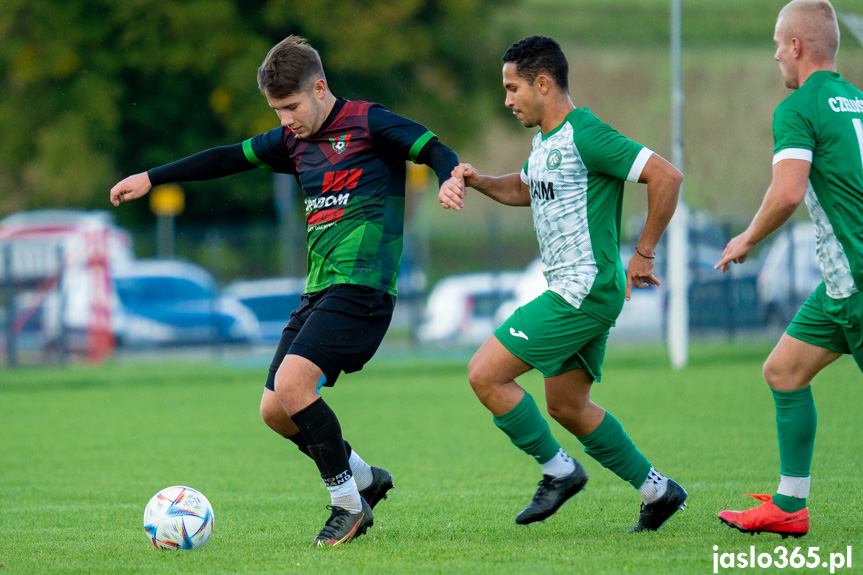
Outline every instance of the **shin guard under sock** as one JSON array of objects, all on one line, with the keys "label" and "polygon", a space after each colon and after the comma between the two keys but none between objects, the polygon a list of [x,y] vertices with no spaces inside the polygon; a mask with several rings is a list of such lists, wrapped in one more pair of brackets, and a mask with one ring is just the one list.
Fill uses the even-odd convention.
[{"label": "shin guard under sock", "polygon": [[307,407],[292,416],[307,444],[309,454],[317,465],[322,478],[328,487],[340,485],[351,479],[351,475],[345,443],[342,437],[340,425],[335,414],[321,397]]},{"label": "shin guard under sock", "polygon": [[[297,433],[292,436],[285,436],[285,438],[293,442],[301,452],[311,458],[311,455],[308,448],[308,443],[302,433]],[[344,441],[346,451],[349,458],[350,458],[352,451],[350,444],[346,441]]]},{"label": "shin guard under sock", "polygon": [[515,446],[535,458],[539,465],[548,462],[559,452],[560,446],[551,433],[547,422],[540,413],[538,408],[531,395],[525,391],[524,398],[510,411],[501,415],[494,416],[494,422],[510,439]]},{"label": "shin guard under sock", "polygon": [[651,465],[630,439],[619,422],[613,415],[606,411],[605,417],[597,428],[593,431],[577,438],[584,446],[585,453],[592,457],[604,467],[609,469],[621,478],[630,483],[635,489],[639,489],[644,483],[651,469]]},{"label": "shin guard under sock", "polygon": [[[787,480],[781,482],[777,493],[773,499],[774,504],[787,512],[792,513],[807,507],[806,499],[808,495],[808,478],[810,474],[817,423],[817,415],[811,385],[801,389],[790,391],[771,390],[776,408],[776,417],[780,462],[780,475]],[[804,490],[788,487],[796,484],[794,478],[806,478]]]}]

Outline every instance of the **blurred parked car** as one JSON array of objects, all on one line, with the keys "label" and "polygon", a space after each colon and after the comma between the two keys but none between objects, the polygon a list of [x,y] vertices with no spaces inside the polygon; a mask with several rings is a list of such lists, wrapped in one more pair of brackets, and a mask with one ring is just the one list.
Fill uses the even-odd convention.
[{"label": "blurred parked car", "polygon": [[259,323],[253,312],[234,297],[219,295],[217,283],[211,274],[197,265],[176,260],[139,260],[111,271],[119,303],[118,318],[119,326],[115,335],[118,345],[173,345],[210,343],[216,341],[242,343],[254,341],[260,337]]},{"label": "blurred parked car", "polygon": [[270,278],[266,279],[236,281],[228,285],[224,290],[223,294],[236,298],[254,313],[260,325],[261,339],[269,341],[279,341],[282,331],[290,319],[291,313],[299,306],[306,282],[305,278]]},{"label": "blurred parked car", "polygon": [[[624,337],[630,339],[663,339],[665,300],[664,288],[651,287],[633,291],[630,301],[626,302],[611,332],[612,337]],[[495,328],[511,315],[516,309],[532,300],[548,289],[548,284],[542,272],[543,266],[541,259],[537,258],[526,267],[515,288],[513,298],[502,303],[496,313]]]},{"label": "blurred parked car", "polygon": [[480,343],[489,337],[497,326],[495,312],[502,303],[512,298],[517,285],[523,274],[522,272],[503,272],[497,273],[486,272],[446,276],[433,287],[427,301],[424,320],[418,331],[418,340],[425,342]]},{"label": "blurred parked car", "polygon": [[[757,263],[751,262],[738,266],[730,275],[723,275],[712,268],[720,258],[721,250],[707,246],[701,246],[697,249],[690,250],[689,325],[691,330],[730,330],[760,326],[755,274]],[[610,334],[610,338],[636,340],[664,340],[667,303],[666,276],[663,269],[658,269],[657,273],[663,282],[662,286],[651,286],[641,289],[633,288],[629,302],[625,302]],[[547,283],[542,272],[542,261],[538,258],[527,266],[514,291],[514,298],[502,303],[496,314],[495,327],[499,325],[519,307],[530,301],[547,289]],[[634,248],[625,247],[621,251],[621,260],[625,270]]]},{"label": "blurred parked car", "polygon": [[806,299],[822,280],[820,269],[817,261],[814,225],[810,222],[801,222],[785,228],[778,233],[768,248],[758,275],[757,286],[762,319],[768,325],[786,326]]}]

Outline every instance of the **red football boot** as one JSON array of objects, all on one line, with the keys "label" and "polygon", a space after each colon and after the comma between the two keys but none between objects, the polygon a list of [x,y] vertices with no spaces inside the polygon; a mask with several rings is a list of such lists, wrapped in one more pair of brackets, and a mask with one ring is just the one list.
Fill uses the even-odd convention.
[{"label": "red football boot", "polygon": [[784,538],[789,536],[798,538],[808,533],[809,527],[809,513],[807,508],[791,513],[785,512],[773,503],[771,495],[757,494],[745,494],[763,502],[757,507],[743,511],[722,511],[718,516],[721,522],[742,532],[751,534],[760,533],[777,533]]}]

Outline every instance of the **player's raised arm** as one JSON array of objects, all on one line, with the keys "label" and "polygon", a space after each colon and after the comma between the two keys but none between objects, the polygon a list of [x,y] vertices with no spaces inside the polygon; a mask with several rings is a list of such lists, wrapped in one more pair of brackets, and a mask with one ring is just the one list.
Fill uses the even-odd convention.
[{"label": "player's raised arm", "polygon": [[253,169],[255,165],[250,162],[243,150],[242,143],[209,149],[176,161],[126,178],[115,185],[110,192],[110,201],[115,207],[126,201],[137,199],[147,194],[153,186],[174,182],[210,180]]},{"label": "player's raised arm", "polygon": [[756,245],[788,220],[805,197],[811,164],[809,161],[798,159],[785,159],[774,164],[772,180],[761,206],[748,227],[744,232],[730,240],[723,252],[721,260],[715,265],[714,269],[721,269],[724,274],[730,267],[730,263],[743,263]]},{"label": "player's raised arm", "polygon": [[636,252],[629,261],[627,272],[626,300],[630,299],[632,287],[643,288],[648,284],[660,286],[660,279],[654,274],[655,248],[672,217],[677,205],[680,187],[683,180],[683,174],[665,159],[654,153],[646,162],[638,181],[647,184],[648,210],[644,227],[636,247]]}]

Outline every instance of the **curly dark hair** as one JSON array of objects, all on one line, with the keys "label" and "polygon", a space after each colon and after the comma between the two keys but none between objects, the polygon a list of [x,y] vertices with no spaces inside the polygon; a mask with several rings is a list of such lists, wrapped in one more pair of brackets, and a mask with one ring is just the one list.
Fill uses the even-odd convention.
[{"label": "curly dark hair", "polygon": [[568,92],[568,63],[559,44],[553,38],[542,36],[532,36],[514,43],[510,46],[502,57],[503,63],[515,63],[517,74],[528,81],[532,83],[541,72],[546,72],[552,77],[560,89]]}]

